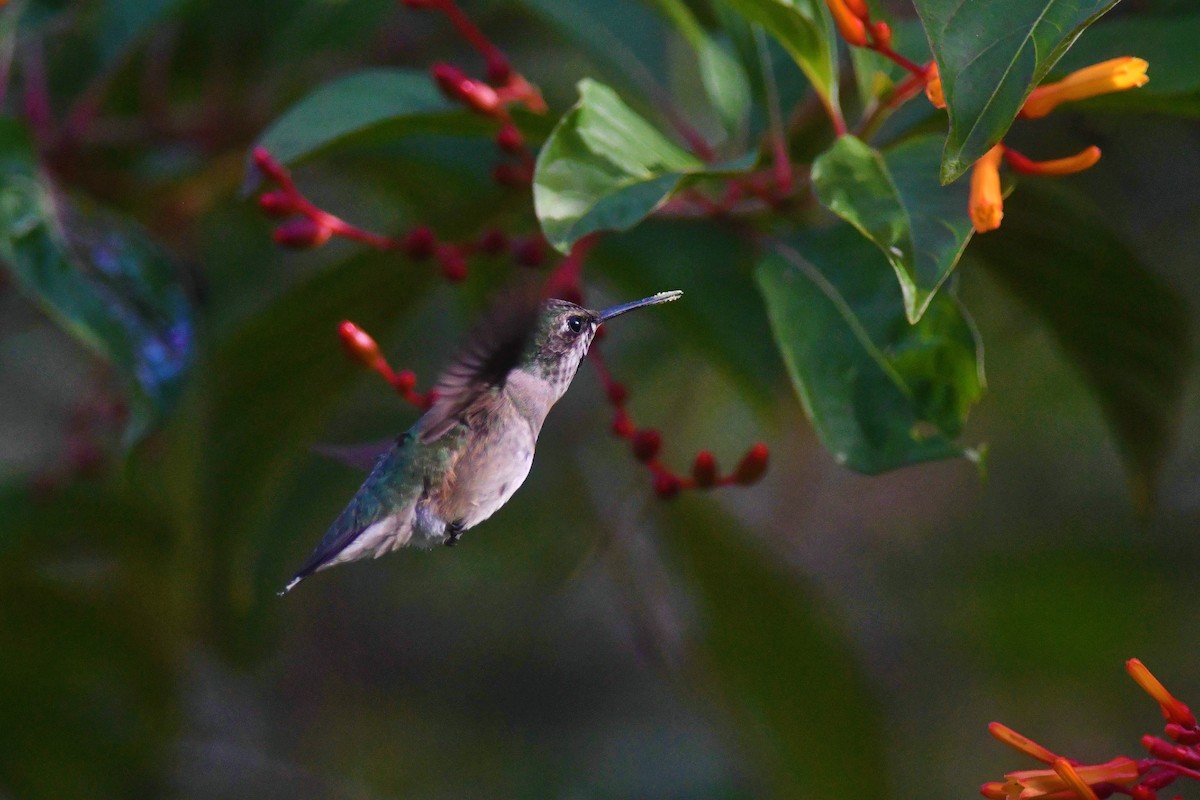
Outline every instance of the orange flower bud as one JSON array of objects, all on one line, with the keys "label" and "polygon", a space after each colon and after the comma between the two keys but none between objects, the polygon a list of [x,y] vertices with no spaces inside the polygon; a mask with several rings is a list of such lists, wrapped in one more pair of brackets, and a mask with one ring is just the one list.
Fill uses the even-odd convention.
[{"label": "orange flower bud", "polygon": [[1076,154],[1065,158],[1038,162],[1030,160],[1022,154],[1005,146],[1004,152],[1005,160],[1015,171],[1025,174],[1048,176],[1061,176],[1083,171],[1095,165],[1101,157],[1101,150],[1095,146],[1091,146]]},{"label": "orange flower bud", "polygon": [[1096,796],[1092,786],[1106,782],[1127,787],[1138,780],[1137,761],[1121,756],[1103,764],[1074,766],[1064,759],[1056,759],[1054,763],[1055,769],[1026,770],[1007,773],[1003,788],[1006,796],[1014,800],[1036,800],[1043,798],[1076,796],[1083,800],[1090,800]]},{"label": "orange flower bud", "polygon": [[930,62],[926,70],[926,81],[925,92],[927,97],[933,106],[940,109],[944,109],[946,105],[943,93],[940,75],[936,62]]},{"label": "orange flower bud", "polygon": [[860,19],[865,22],[869,21],[870,15],[869,9],[865,0],[843,0],[845,5],[850,12]]},{"label": "orange flower bud", "polygon": [[1079,800],[1099,800],[1098,796],[1091,786],[1087,784],[1069,761],[1060,757],[1054,761],[1053,766],[1054,770],[1075,793]]},{"label": "orange flower bud", "polygon": [[870,24],[871,33],[874,39],[875,45],[886,48],[890,48],[892,40],[892,32],[890,27],[885,21],[876,21]]},{"label": "orange flower bud", "polygon": [[1127,661],[1126,668],[1128,673],[1142,689],[1148,693],[1160,706],[1167,721],[1181,725],[1187,728],[1195,728],[1197,724],[1196,718],[1187,706],[1173,696],[1139,659],[1134,658]]},{"label": "orange flower bud", "polygon": [[1090,66],[1072,73],[1062,80],[1035,88],[1022,108],[1021,115],[1028,118],[1038,118],[1048,114],[1061,103],[1084,99],[1100,95],[1140,87],[1150,80],[1146,74],[1148,62],[1142,59],[1133,57],[1121,57]]},{"label": "orange flower bud", "polygon": [[999,722],[991,722],[988,727],[990,734],[999,741],[1037,760],[1050,764],[1058,758],[1056,754]]},{"label": "orange flower bud", "polygon": [[848,2],[853,2],[853,0],[826,0],[827,5],[832,14],[835,23],[840,33],[847,42],[852,45],[862,47],[866,46],[868,41],[866,25],[863,19],[854,13],[848,6]]},{"label": "orange flower bud", "polygon": [[983,233],[999,228],[1003,215],[1003,201],[999,173],[999,167],[1003,154],[1003,145],[996,145],[975,163],[971,177],[969,201],[969,212],[976,232]]}]

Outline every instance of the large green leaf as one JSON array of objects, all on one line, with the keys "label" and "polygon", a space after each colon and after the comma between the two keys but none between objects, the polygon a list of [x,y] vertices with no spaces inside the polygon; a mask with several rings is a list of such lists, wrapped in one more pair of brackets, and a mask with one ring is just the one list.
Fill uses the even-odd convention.
[{"label": "large green leaf", "polygon": [[579,83],[580,100],[559,122],[538,156],[534,179],[534,205],[545,236],[557,248],[565,252],[577,240],[590,233],[606,229],[625,230],[639,223],[673,192],[687,176],[705,171],[704,163],[671,141],[621,101],[612,89],[587,79]]},{"label": "large green leaf", "polygon": [[1115,4],[1116,0],[1009,0],[1000,4],[991,0],[916,0],[915,4],[925,28],[938,65],[950,120],[940,177],[945,184],[956,179],[1002,138],[1031,90],[1038,85],[1084,29]]},{"label": "large green leaf", "polygon": [[835,36],[832,19],[824,3],[819,0],[720,0],[748,19],[759,24],[777,40],[795,60],[827,107],[840,116],[838,100],[838,77]]},{"label": "large green leaf", "polygon": [[10,270],[24,290],[37,300],[65,329],[113,363],[128,385],[132,412],[125,437],[128,444],[140,438],[175,403],[195,349],[191,307],[173,262],[134,222],[98,211],[84,211],[56,191],[37,165],[33,147],[22,125],[10,119],[0,119],[0,261]]},{"label": "large green leaf", "polygon": [[268,149],[276,159],[285,163],[298,162],[352,136],[385,129],[392,136],[415,132],[444,132],[452,121],[456,129],[469,121],[469,115],[442,95],[427,72],[415,70],[389,69],[373,69],[346,76],[318,88],[283,114],[258,140],[257,145]]},{"label": "large green leaf", "polygon": [[744,123],[749,110],[750,98],[749,78],[739,62],[728,53],[707,32],[682,0],[655,0],[655,4],[670,18],[696,53],[700,77],[710,101],[728,130],[736,132]]},{"label": "large green leaf", "polygon": [[1187,310],[1180,296],[1145,268],[1092,204],[1060,186],[1029,181],[1006,207],[1003,228],[980,239],[972,252],[1005,285],[1042,317],[1094,392],[1113,431],[1130,474],[1135,501],[1143,508],[1152,498],[1159,472],[1176,429],[1191,351]]},{"label": "large green leaf", "polygon": [[684,581],[696,617],[698,683],[728,715],[737,744],[756,766],[767,792],[753,795],[786,798],[886,798],[888,793],[878,702],[844,634],[798,577],[779,568],[779,559],[752,545],[731,520],[722,516],[710,503],[691,499],[666,516],[665,544]]},{"label": "large green leaf", "polygon": [[941,186],[936,178],[941,148],[940,137],[932,135],[910,139],[882,153],[847,134],[813,162],[812,183],[822,203],[861,231],[877,245],[893,266],[903,292],[905,310],[910,323],[920,320],[936,292],[951,273],[974,231],[968,212],[969,189],[965,184]]},{"label": "large green leaf", "polygon": [[961,455],[974,458],[974,453],[955,443],[971,405],[979,398],[983,387],[980,349],[972,326],[955,298],[948,291],[937,294],[919,323],[909,325],[900,292],[879,252],[848,225],[827,231],[812,231],[781,246],[757,267],[757,277],[776,339],[798,394],[820,438],[838,462],[870,475],[913,463]]},{"label": "large green leaf", "polygon": [[1200,52],[1195,45],[1200,39],[1200,13],[1167,16],[1121,16],[1105,20],[1092,27],[1056,66],[1051,77],[1121,56],[1136,56],[1149,61],[1149,83],[1135,90],[1103,95],[1087,102],[1089,107],[1127,111],[1147,111],[1190,116],[1200,116]]}]

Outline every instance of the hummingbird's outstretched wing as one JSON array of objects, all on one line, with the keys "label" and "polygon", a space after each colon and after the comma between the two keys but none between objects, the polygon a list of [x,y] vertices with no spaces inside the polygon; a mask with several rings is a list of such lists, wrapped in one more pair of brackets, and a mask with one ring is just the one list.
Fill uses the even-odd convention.
[{"label": "hummingbird's outstretched wing", "polygon": [[541,302],[539,295],[529,287],[512,291],[486,315],[473,330],[464,346],[439,378],[434,388],[436,398],[433,405],[416,425],[420,442],[429,443],[439,439],[464,418],[464,413],[479,401],[484,394],[503,385],[510,371],[517,366],[536,329]]}]

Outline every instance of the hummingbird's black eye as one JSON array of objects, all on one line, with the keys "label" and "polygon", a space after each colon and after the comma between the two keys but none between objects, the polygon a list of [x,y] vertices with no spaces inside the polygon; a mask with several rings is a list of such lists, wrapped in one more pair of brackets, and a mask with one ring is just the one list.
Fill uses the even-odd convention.
[{"label": "hummingbird's black eye", "polygon": [[584,321],[582,317],[578,316],[573,316],[568,318],[567,322],[567,326],[570,331],[577,334],[582,331]]}]

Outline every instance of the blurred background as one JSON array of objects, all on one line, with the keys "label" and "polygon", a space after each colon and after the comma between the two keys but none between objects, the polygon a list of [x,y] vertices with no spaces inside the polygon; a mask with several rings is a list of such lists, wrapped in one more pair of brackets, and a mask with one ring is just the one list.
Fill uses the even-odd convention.
[{"label": "blurred background", "polygon": [[[606,241],[585,272],[593,306],[680,287],[738,340],[721,343],[673,306],[623,319],[602,344],[612,369],[629,387],[634,418],[664,431],[666,461],[683,467],[704,447],[729,467],[753,441],[770,445],[771,469],[759,485],[656,500],[646,472],[608,431],[611,410],[586,367],[548,420],[530,478],[510,503],[453,550],[408,552],[319,574],[282,600],[275,595],[355,489],[362,475],[311,453],[313,444],[377,440],[405,430],[417,416],[381,382],[344,358],[333,330],[352,318],[376,335],[393,364],[432,379],[511,264],[502,259],[474,261],[471,280],[453,288],[423,265],[340,241],[304,254],[278,249],[253,199],[239,194],[249,146],[291,104],[331,78],[374,64],[424,69],[435,60],[480,67],[443,18],[384,0],[116,2],[30,2],[17,36],[6,30],[17,86],[43,65],[54,120],[86,119],[43,146],[44,163],[65,190],[144,226],[168,251],[191,308],[192,366],[162,424],[125,456],[119,442],[127,411],[115,375],[0,272],[0,797],[580,798],[967,797],[1006,771],[1035,766],[988,737],[987,722],[998,719],[1051,748],[1090,763],[1139,752],[1138,738],[1162,724],[1158,708],[1124,675],[1123,661],[1137,655],[1183,700],[1200,703],[1195,592],[1200,552],[1200,393],[1192,374],[1153,506],[1140,514],[1102,411],[1043,323],[967,255],[959,287],[985,343],[988,387],[961,440],[987,446],[986,476],[965,460],[938,462],[868,479],[838,466],[815,438],[777,356],[750,273],[755,258],[732,236],[705,224],[652,223]],[[1107,223],[1195,313],[1200,306],[1200,129],[1190,119],[1147,114],[1101,115],[1061,112],[1036,127],[1037,149],[1066,153],[1097,142],[1105,161],[1069,183],[1104,203]],[[377,231],[426,222],[451,239],[493,224],[533,234],[528,195],[493,184],[494,145],[484,136],[415,133],[357,141],[297,167],[296,180],[319,205]],[[544,92],[554,119],[574,101],[574,83],[607,67],[577,43],[552,2],[466,2],[466,9]],[[669,88],[695,84],[675,39],[647,6],[616,0],[583,5]],[[1185,14],[1189,3],[1131,3],[1133,13]],[[10,88],[5,111],[39,118]]]}]

